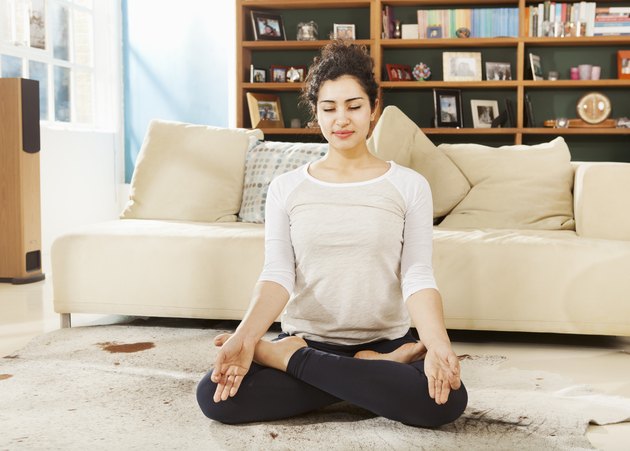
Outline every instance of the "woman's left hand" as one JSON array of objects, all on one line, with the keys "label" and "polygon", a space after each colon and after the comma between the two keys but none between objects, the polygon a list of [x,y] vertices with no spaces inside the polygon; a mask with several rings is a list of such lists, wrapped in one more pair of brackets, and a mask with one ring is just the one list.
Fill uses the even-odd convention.
[{"label": "woman's left hand", "polygon": [[424,366],[424,370],[428,380],[429,395],[439,405],[446,403],[451,390],[455,390],[459,389],[461,385],[459,360],[448,342],[434,344],[428,350],[425,359]]}]

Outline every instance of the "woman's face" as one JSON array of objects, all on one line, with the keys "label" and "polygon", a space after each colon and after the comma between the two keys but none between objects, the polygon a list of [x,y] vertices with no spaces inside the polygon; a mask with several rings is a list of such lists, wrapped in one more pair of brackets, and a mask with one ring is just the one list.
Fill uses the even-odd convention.
[{"label": "woman's face", "polygon": [[333,149],[340,150],[351,150],[364,146],[370,129],[370,124],[374,114],[371,110],[368,95],[356,79],[348,75],[344,75],[335,80],[329,80],[323,83],[319,90],[317,104],[317,117],[322,133]]}]

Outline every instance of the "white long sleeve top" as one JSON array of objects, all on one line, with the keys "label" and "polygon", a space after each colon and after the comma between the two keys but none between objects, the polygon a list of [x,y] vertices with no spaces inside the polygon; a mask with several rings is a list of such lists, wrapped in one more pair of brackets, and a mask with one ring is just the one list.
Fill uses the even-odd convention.
[{"label": "white long sleeve top", "polygon": [[410,322],[405,302],[414,293],[425,288],[436,288],[432,265],[432,199],[429,184],[423,176],[412,170],[390,162],[390,169],[381,176],[367,181],[347,183],[324,182],[311,176],[306,165],[277,177],[270,185],[266,199],[265,226],[265,264],[259,280],[272,281],[281,285],[292,295],[281,318],[283,331],[313,340],[342,344],[356,344],[401,337],[407,332]]}]

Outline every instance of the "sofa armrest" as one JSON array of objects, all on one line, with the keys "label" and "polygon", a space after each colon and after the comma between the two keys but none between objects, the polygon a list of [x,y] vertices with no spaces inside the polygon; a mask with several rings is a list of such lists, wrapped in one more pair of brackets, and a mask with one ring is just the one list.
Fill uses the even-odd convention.
[{"label": "sofa armrest", "polygon": [[576,165],[574,189],[574,212],[576,224],[576,233],[581,237],[630,241],[630,163],[606,163],[580,163]]}]

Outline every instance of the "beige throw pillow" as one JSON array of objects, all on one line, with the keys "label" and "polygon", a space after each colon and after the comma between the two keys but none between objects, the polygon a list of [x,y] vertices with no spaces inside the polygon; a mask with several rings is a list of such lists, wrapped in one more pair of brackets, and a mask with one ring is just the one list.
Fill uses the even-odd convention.
[{"label": "beige throw pillow", "polygon": [[470,189],[470,185],[465,177],[455,164],[434,145],[414,122],[395,106],[388,106],[384,110],[375,127],[372,135],[368,141],[368,146],[373,153],[383,160],[392,160],[401,165],[414,169],[426,178],[431,188],[433,201],[434,218],[446,215],[463,199]]},{"label": "beige throw pillow", "polygon": [[129,201],[120,218],[127,219],[163,219],[205,222],[228,222],[235,221],[241,202],[243,186],[245,158],[248,146],[263,138],[262,131],[256,130],[230,129],[168,121],[154,120],[150,124],[137,160],[131,183]]},{"label": "beige throw pillow", "polygon": [[439,227],[450,228],[498,228],[564,230],[573,230],[575,226],[572,203],[572,192],[574,172],[570,162],[570,152],[563,138],[559,137],[550,142],[531,146],[525,145],[504,146],[496,148],[473,144],[443,144],[438,147],[457,164],[472,185],[471,190],[464,199],[441,223]]}]

